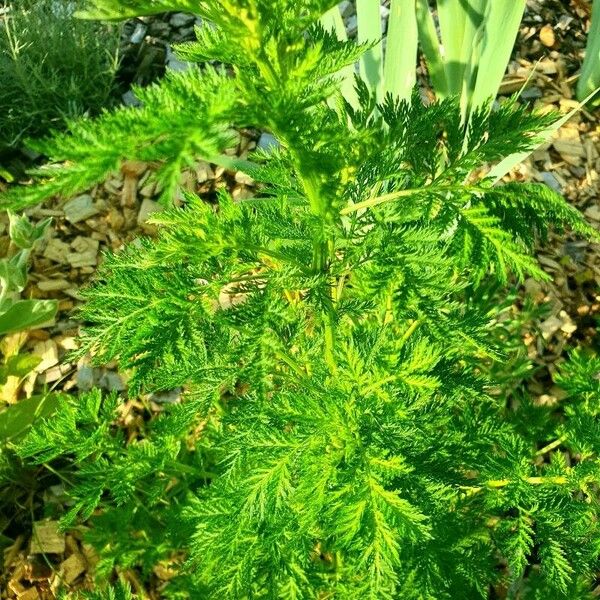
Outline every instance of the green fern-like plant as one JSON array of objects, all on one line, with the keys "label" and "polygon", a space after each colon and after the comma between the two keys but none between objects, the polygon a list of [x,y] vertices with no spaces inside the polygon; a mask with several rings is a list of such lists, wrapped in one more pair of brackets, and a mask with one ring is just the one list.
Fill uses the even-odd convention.
[{"label": "green fern-like plant", "polygon": [[[190,10],[204,17],[207,29],[179,51],[188,60],[220,59],[229,69],[200,66],[144,91],[143,107],[106,114],[96,121],[73,124],[72,133],[43,142],[44,151],[63,164],[42,171],[42,183],[12,191],[4,200],[19,206],[56,194],[69,194],[100,180],[126,157],[157,161],[167,201],[177,185],[180,168],[197,157],[224,162],[234,129],[251,126],[272,131],[282,146],[242,165],[260,185],[257,198],[236,202],[223,190],[214,206],[189,193],[182,208],[170,208],[155,218],[159,238],[139,241],[105,260],[80,315],[86,323],[79,353],[91,353],[99,363],[114,360],[131,374],[130,394],[185,387],[185,396],[130,441],[117,426],[118,400],[92,392],[79,400],[67,399],[54,418],[35,428],[19,446],[21,457],[40,462],[70,458],[73,505],[63,518],[66,525],[92,517],[90,537],[100,552],[99,577],[134,566],[148,577],[157,561],[170,561],[180,574],[164,593],[173,598],[471,599],[488,597],[494,588],[520,598],[585,598],[590,590],[598,554],[597,387],[585,388],[588,363],[580,356],[561,381],[570,394],[558,416],[527,398],[515,408],[490,391],[496,382],[489,362],[504,361],[509,351],[498,335],[495,310],[476,298],[482,286],[530,276],[547,278],[532,256],[532,246],[554,226],[587,236],[597,235],[559,195],[538,184],[493,186],[483,169],[512,153],[531,149],[555,117],[531,114],[511,103],[474,112],[465,137],[458,100],[452,98],[423,107],[416,93],[410,103],[387,98],[380,105],[358,81],[359,112],[340,98],[338,73],[368,48],[339,40],[318,25],[322,14],[336,4],[330,0],[215,0],[170,2],[96,1],[87,15],[108,18],[166,10]],[[545,425],[528,429],[525,417],[537,411]]]}]

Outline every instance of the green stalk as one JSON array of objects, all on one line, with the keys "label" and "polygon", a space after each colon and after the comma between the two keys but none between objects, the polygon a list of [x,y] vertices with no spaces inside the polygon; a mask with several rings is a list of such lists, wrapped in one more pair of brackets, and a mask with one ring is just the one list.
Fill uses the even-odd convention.
[{"label": "green stalk", "polygon": [[[276,137],[287,147],[292,157],[296,173],[307,197],[312,212],[320,218],[321,228],[314,233],[313,240],[313,253],[312,268],[315,273],[324,272],[328,267],[328,248],[333,246],[333,240],[327,240],[324,234],[325,224],[331,215],[331,203],[323,197],[319,183],[311,174],[310,166],[306,167],[304,157],[296,149],[288,138],[288,130],[277,122],[271,122],[271,128]],[[335,354],[334,350],[335,344],[335,317],[332,304],[324,316],[324,353],[325,359],[332,373],[336,372]],[[276,88],[278,84],[277,71],[264,52],[258,64],[259,68],[271,85]]]},{"label": "green stalk", "polygon": [[[500,479],[498,480],[489,480],[480,486],[461,486],[465,491],[467,496],[471,496],[479,493],[486,489],[491,490],[501,489],[509,485],[518,483],[518,481],[507,479]],[[521,479],[525,482],[531,485],[566,485],[568,482],[568,478],[564,476],[532,476]]]},{"label": "green stalk", "polygon": [[[464,25],[462,35],[462,45],[457,72],[462,80],[454,82],[449,75],[453,86],[460,88],[460,98],[462,122],[466,124],[479,69],[479,65],[483,48],[483,41],[485,29],[487,25],[485,17],[489,4],[489,0],[469,0],[467,9],[460,5],[464,13]],[[453,66],[451,62],[446,64],[448,72],[452,71]],[[493,0],[502,2],[506,0]]]},{"label": "green stalk", "polygon": [[340,211],[340,215],[346,215],[365,208],[370,208],[399,199],[400,198],[424,193],[443,192],[459,191],[472,193],[488,191],[487,188],[475,186],[455,185],[432,185],[419,188],[414,188],[401,190],[380,196],[370,198],[364,201],[347,206]]}]

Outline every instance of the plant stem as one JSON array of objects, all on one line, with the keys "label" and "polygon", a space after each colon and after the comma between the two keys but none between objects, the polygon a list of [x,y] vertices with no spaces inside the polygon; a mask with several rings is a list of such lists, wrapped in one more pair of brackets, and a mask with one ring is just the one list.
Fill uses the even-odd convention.
[{"label": "plant stem", "polygon": [[[481,486],[461,486],[466,492],[468,496],[474,495],[486,489],[500,489],[517,482],[515,480],[509,479],[501,479],[497,480],[489,480]],[[524,478],[521,480],[532,485],[564,485],[568,483],[568,478],[564,476],[549,476],[547,477],[534,476]]]},{"label": "plant stem", "polygon": [[554,449],[561,445],[566,440],[568,436],[565,434],[556,440],[545,446],[536,452],[536,456],[541,456]]},{"label": "plant stem", "polygon": [[[325,235],[326,225],[332,218],[331,203],[323,196],[320,182],[312,173],[311,166],[307,166],[303,150],[295,145],[290,137],[286,124],[278,121],[274,121],[269,124],[274,134],[288,149],[292,157],[296,172],[312,211],[320,220],[321,226],[315,232],[313,237],[312,270],[315,274],[327,274],[334,251],[334,240],[329,238]],[[324,337],[324,356],[332,374],[337,371],[335,359],[335,316],[332,300],[325,309],[323,317]],[[263,53],[258,65],[265,78],[275,88],[281,86],[286,74],[282,72],[280,78],[267,54]],[[332,289],[332,297],[335,298],[335,293]]]},{"label": "plant stem", "polygon": [[489,188],[474,186],[448,185],[442,186],[425,186],[421,188],[416,188],[401,190],[366,200],[346,207],[340,211],[340,215],[346,215],[364,208],[370,208],[382,204],[393,201],[400,198],[419,194],[457,191],[474,193],[479,192],[484,192],[489,191]]}]

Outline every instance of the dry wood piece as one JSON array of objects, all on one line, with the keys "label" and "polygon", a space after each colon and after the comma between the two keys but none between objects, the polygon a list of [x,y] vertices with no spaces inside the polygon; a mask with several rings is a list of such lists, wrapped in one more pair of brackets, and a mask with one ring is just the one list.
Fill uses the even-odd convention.
[{"label": "dry wood piece", "polygon": [[539,36],[540,40],[546,47],[553,47],[556,42],[556,37],[552,26],[548,24],[541,28]]},{"label": "dry wood piece", "polygon": [[17,594],[18,600],[40,600],[40,596],[38,591],[37,589],[33,587],[34,588],[30,588],[23,592]]},{"label": "dry wood piece", "polygon": [[209,163],[203,162],[205,161],[200,161],[196,167],[196,178],[198,183],[203,183],[209,180],[215,178],[215,174]]},{"label": "dry wood piece", "polygon": [[67,260],[71,266],[76,268],[96,266],[97,262],[97,257],[99,250],[99,241],[94,239],[81,236],[79,236],[71,243],[71,247],[76,251],[68,253]]},{"label": "dry wood piece", "polygon": [[596,204],[594,204],[586,209],[584,213],[586,217],[595,221],[600,221],[600,205]]},{"label": "dry wood piece", "polygon": [[72,286],[67,280],[63,279],[49,279],[47,280],[39,281],[37,284],[38,289],[43,292],[47,292],[58,291],[66,289]]},{"label": "dry wood piece", "polygon": [[582,159],[586,158],[585,148],[584,148],[580,140],[571,140],[562,138],[564,139],[558,139],[553,142],[553,146],[558,152],[563,160],[569,164],[577,166],[583,163]]},{"label": "dry wood piece", "polygon": [[33,531],[30,552],[32,554],[62,554],[65,550],[65,535],[59,531],[58,521],[40,521],[33,524]]},{"label": "dry wood piece", "polygon": [[80,575],[86,571],[87,566],[85,558],[79,553],[74,553],[61,563],[60,570],[63,579],[66,584],[72,584]]},{"label": "dry wood piece", "polygon": [[62,241],[56,238],[53,238],[49,240],[44,251],[43,256],[48,259],[58,263],[65,264],[68,262],[67,257],[70,250],[69,245]]},{"label": "dry wood piece", "polygon": [[41,373],[58,364],[59,360],[58,353],[58,349],[56,344],[53,340],[49,339],[46,341],[42,341],[35,344],[33,353],[41,358],[41,362],[35,369],[36,372]]},{"label": "dry wood piece", "polygon": [[99,213],[99,211],[94,205],[92,196],[88,194],[84,194],[67,202],[64,206],[65,217],[69,222],[74,224],[87,219]]},{"label": "dry wood piece", "polygon": [[15,576],[11,580],[8,585],[9,590],[15,594],[19,597],[20,595],[25,593],[27,590],[19,580],[19,578]]},{"label": "dry wood piece", "polygon": [[121,168],[124,178],[123,186],[121,194],[121,205],[125,207],[132,207],[136,205],[137,199],[138,182],[143,173],[147,170],[147,164],[139,161],[125,161]]},{"label": "dry wood piece", "polygon": [[158,212],[163,210],[163,207],[157,202],[148,198],[144,198],[137,217],[137,222],[140,227],[145,231],[150,233],[154,231],[155,227],[147,223],[148,218],[152,215],[152,213]]}]

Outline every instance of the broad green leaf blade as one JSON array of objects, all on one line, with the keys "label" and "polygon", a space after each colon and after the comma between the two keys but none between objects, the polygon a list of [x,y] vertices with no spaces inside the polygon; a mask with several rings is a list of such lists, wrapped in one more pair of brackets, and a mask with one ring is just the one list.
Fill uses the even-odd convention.
[{"label": "broad green leaf blade", "polygon": [[[340,71],[341,82],[340,91],[348,103],[355,109],[359,109],[359,102],[355,87],[355,71],[353,65],[348,65]],[[347,33],[339,7],[337,5],[325,13],[321,19],[321,23],[325,30],[334,32],[339,40],[343,41],[347,40]]]},{"label": "broad green leaf blade", "polygon": [[360,72],[361,76],[372,91],[376,93],[378,101],[383,100],[383,59],[381,39],[382,35],[380,9],[380,4],[379,0],[357,0],[356,5],[358,29],[357,39],[359,44],[363,44],[376,42],[376,44],[371,48],[361,57],[360,64]]},{"label": "broad green leaf blade", "polygon": [[526,0],[487,0],[486,12],[475,83],[469,103],[471,109],[480,107],[496,96],[504,76],[519,29],[525,8]]},{"label": "broad green leaf blade", "polygon": [[28,250],[32,249],[36,242],[40,240],[44,235],[52,220],[48,218],[37,224],[32,224],[26,215],[18,215],[9,209],[8,211],[9,221],[9,235],[13,243],[19,248],[23,250]]},{"label": "broad green leaf blade", "polygon": [[48,417],[53,414],[59,405],[61,394],[50,393],[48,394],[35,396],[22,400],[0,412],[0,444],[16,440],[20,437],[39,419]]},{"label": "broad green leaf blade", "polygon": [[[479,72],[481,58],[484,46],[484,33],[487,25],[486,18],[491,3],[487,0],[469,0],[468,8],[463,8],[466,12],[464,24],[461,56],[459,60],[462,79],[460,94],[460,100],[462,120],[466,124],[477,77]],[[447,68],[452,69],[448,64]]]},{"label": "broad green leaf blade", "polygon": [[57,302],[50,300],[22,300],[15,303],[4,313],[0,317],[0,334],[4,334],[24,330],[41,325],[53,319],[57,310]]},{"label": "broad green leaf blade", "polygon": [[0,366],[0,384],[5,383],[8,376],[9,377],[17,377],[18,379],[22,379],[26,376],[41,363],[42,359],[40,356],[29,354],[17,354],[8,358],[5,365]]},{"label": "broad green leaf blade", "polygon": [[465,32],[470,14],[471,5],[474,0],[438,0],[437,5],[442,48],[448,87],[447,94],[457,96],[461,94],[465,65],[463,61],[463,44],[465,37]]},{"label": "broad green leaf blade", "polygon": [[446,98],[450,95],[443,57],[441,48],[432,14],[427,0],[416,0],[416,15],[419,40],[426,60],[430,78],[438,99],[442,100]]},{"label": "broad green leaf blade", "polygon": [[[487,176],[492,179],[494,184],[497,183],[515,167],[529,157],[535,149],[525,152],[512,154],[493,167]],[[539,137],[539,146],[549,141],[554,133],[567,122],[588,103],[591,99],[600,89],[595,90],[590,94],[586,98],[570,111],[543,132]]]},{"label": "broad green leaf blade", "polygon": [[600,0],[594,0],[593,4],[591,25],[589,33],[585,56],[577,87],[577,97],[581,101],[587,96],[600,88]]},{"label": "broad green leaf blade", "polygon": [[384,94],[390,94],[396,99],[409,101],[416,82],[416,67],[418,44],[418,35],[415,0],[392,0],[389,15],[386,53],[384,67]]},{"label": "broad green leaf blade", "polygon": [[9,259],[7,258],[0,259],[0,289],[2,289],[2,296],[6,299],[8,294],[21,292],[25,287],[27,280],[27,265],[28,251],[22,251]]}]

